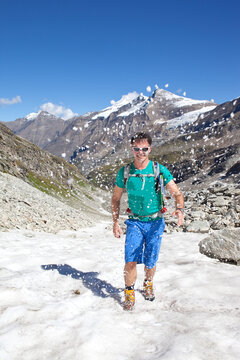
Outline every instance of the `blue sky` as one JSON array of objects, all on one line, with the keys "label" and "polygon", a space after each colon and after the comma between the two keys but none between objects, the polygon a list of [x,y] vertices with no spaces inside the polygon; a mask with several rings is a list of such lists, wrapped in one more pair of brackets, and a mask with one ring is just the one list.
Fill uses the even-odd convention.
[{"label": "blue sky", "polygon": [[148,95],[147,86],[151,86],[153,91],[156,83],[162,89],[168,84],[167,90],[180,95],[186,92],[186,96],[196,99],[214,99],[218,104],[240,96],[240,49],[239,45],[240,31],[239,19],[240,5],[239,0],[179,0],[125,1],[37,0],[0,0],[0,121],[10,121],[36,111],[50,103],[54,112],[59,105],[59,113],[69,108],[68,113],[84,114],[89,111],[100,110],[110,105],[111,100],[119,100],[122,95],[135,91]]}]

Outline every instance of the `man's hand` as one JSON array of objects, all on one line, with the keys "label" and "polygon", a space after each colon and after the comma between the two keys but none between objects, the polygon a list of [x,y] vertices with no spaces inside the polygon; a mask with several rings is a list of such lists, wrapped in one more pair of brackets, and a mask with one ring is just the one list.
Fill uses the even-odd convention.
[{"label": "man's hand", "polygon": [[180,226],[183,224],[183,220],[184,216],[182,211],[179,209],[183,209],[184,207],[184,200],[183,196],[175,182],[173,180],[169,180],[171,181],[166,185],[166,189],[170,192],[171,196],[175,199],[175,205],[176,209],[172,214],[172,216],[176,216],[178,217],[178,221],[177,225]]},{"label": "man's hand", "polygon": [[122,234],[122,231],[120,227],[118,222],[115,222],[113,225],[113,233],[116,238],[120,238]]},{"label": "man's hand", "polygon": [[172,216],[177,216],[178,218],[178,220],[177,225],[180,226],[183,224],[183,220],[184,216],[182,211],[178,209],[176,210],[172,213]]}]

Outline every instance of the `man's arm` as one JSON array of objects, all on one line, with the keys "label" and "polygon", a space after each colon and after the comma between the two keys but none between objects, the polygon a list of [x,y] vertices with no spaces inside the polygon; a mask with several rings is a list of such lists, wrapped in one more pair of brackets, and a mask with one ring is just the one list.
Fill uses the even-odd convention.
[{"label": "man's arm", "polygon": [[113,232],[115,237],[120,238],[122,233],[121,229],[119,225],[119,218],[120,206],[120,202],[123,192],[124,189],[117,186],[115,186],[112,198],[112,208],[113,226]]},{"label": "man's arm", "polygon": [[178,209],[183,209],[184,207],[184,199],[182,194],[175,182],[172,180],[166,185],[166,189],[170,192],[171,196],[175,199],[175,206],[176,210],[173,212],[172,216],[177,216],[178,218],[178,226],[181,226],[183,223],[183,218],[184,216],[182,211]]}]

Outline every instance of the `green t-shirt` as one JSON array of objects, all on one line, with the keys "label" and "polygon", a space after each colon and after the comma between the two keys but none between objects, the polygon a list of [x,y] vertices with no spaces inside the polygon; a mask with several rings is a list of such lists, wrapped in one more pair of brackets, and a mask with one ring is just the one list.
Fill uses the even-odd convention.
[{"label": "green t-shirt", "polygon": [[[129,177],[127,183],[127,188],[129,207],[133,214],[140,216],[145,216],[150,215],[157,212],[162,209],[162,205],[161,192],[156,193],[155,188],[155,177]],[[142,170],[136,169],[132,162],[129,174],[154,174],[153,163],[150,159],[150,161],[146,168]],[[165,187],[173,177],[167,168],[160,164],[160,173],[164,174],[163,175],[163,179],[164,185]],[[118,172],[115,184],[116,185],[121,188],[125,188],[124,177],[124,166]],[[142,221],[148,221],[152,218],[145,217],[143,218],[138,218]]]}]

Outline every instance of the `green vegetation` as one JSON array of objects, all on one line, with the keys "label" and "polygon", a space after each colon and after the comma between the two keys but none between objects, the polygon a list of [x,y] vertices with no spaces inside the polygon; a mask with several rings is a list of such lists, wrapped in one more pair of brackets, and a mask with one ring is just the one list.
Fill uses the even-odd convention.
[{"label": "green vegetation", "polygon": [[84,192],[84,194],[89,200],[93,201],[95,199],[93,197],[88,194],[89,193]]},{"label": "green vegetation", "polygon": [[54,183],[50,180],[41,176],[39,176],[34,173],[30,171],[30,172],[27,173],[27,178],[32,185],[39,190],[49,195],[53,195],[57,197],[60,196],[65,198],[67,195],[71,194],[68,189],[67,189],[62,185],[59,183],[55,181]]},{"label": "green vegetation", "polygon": [[78,180],[77,183],[80,187],[87,187],[87,184],[82,180]]}]

